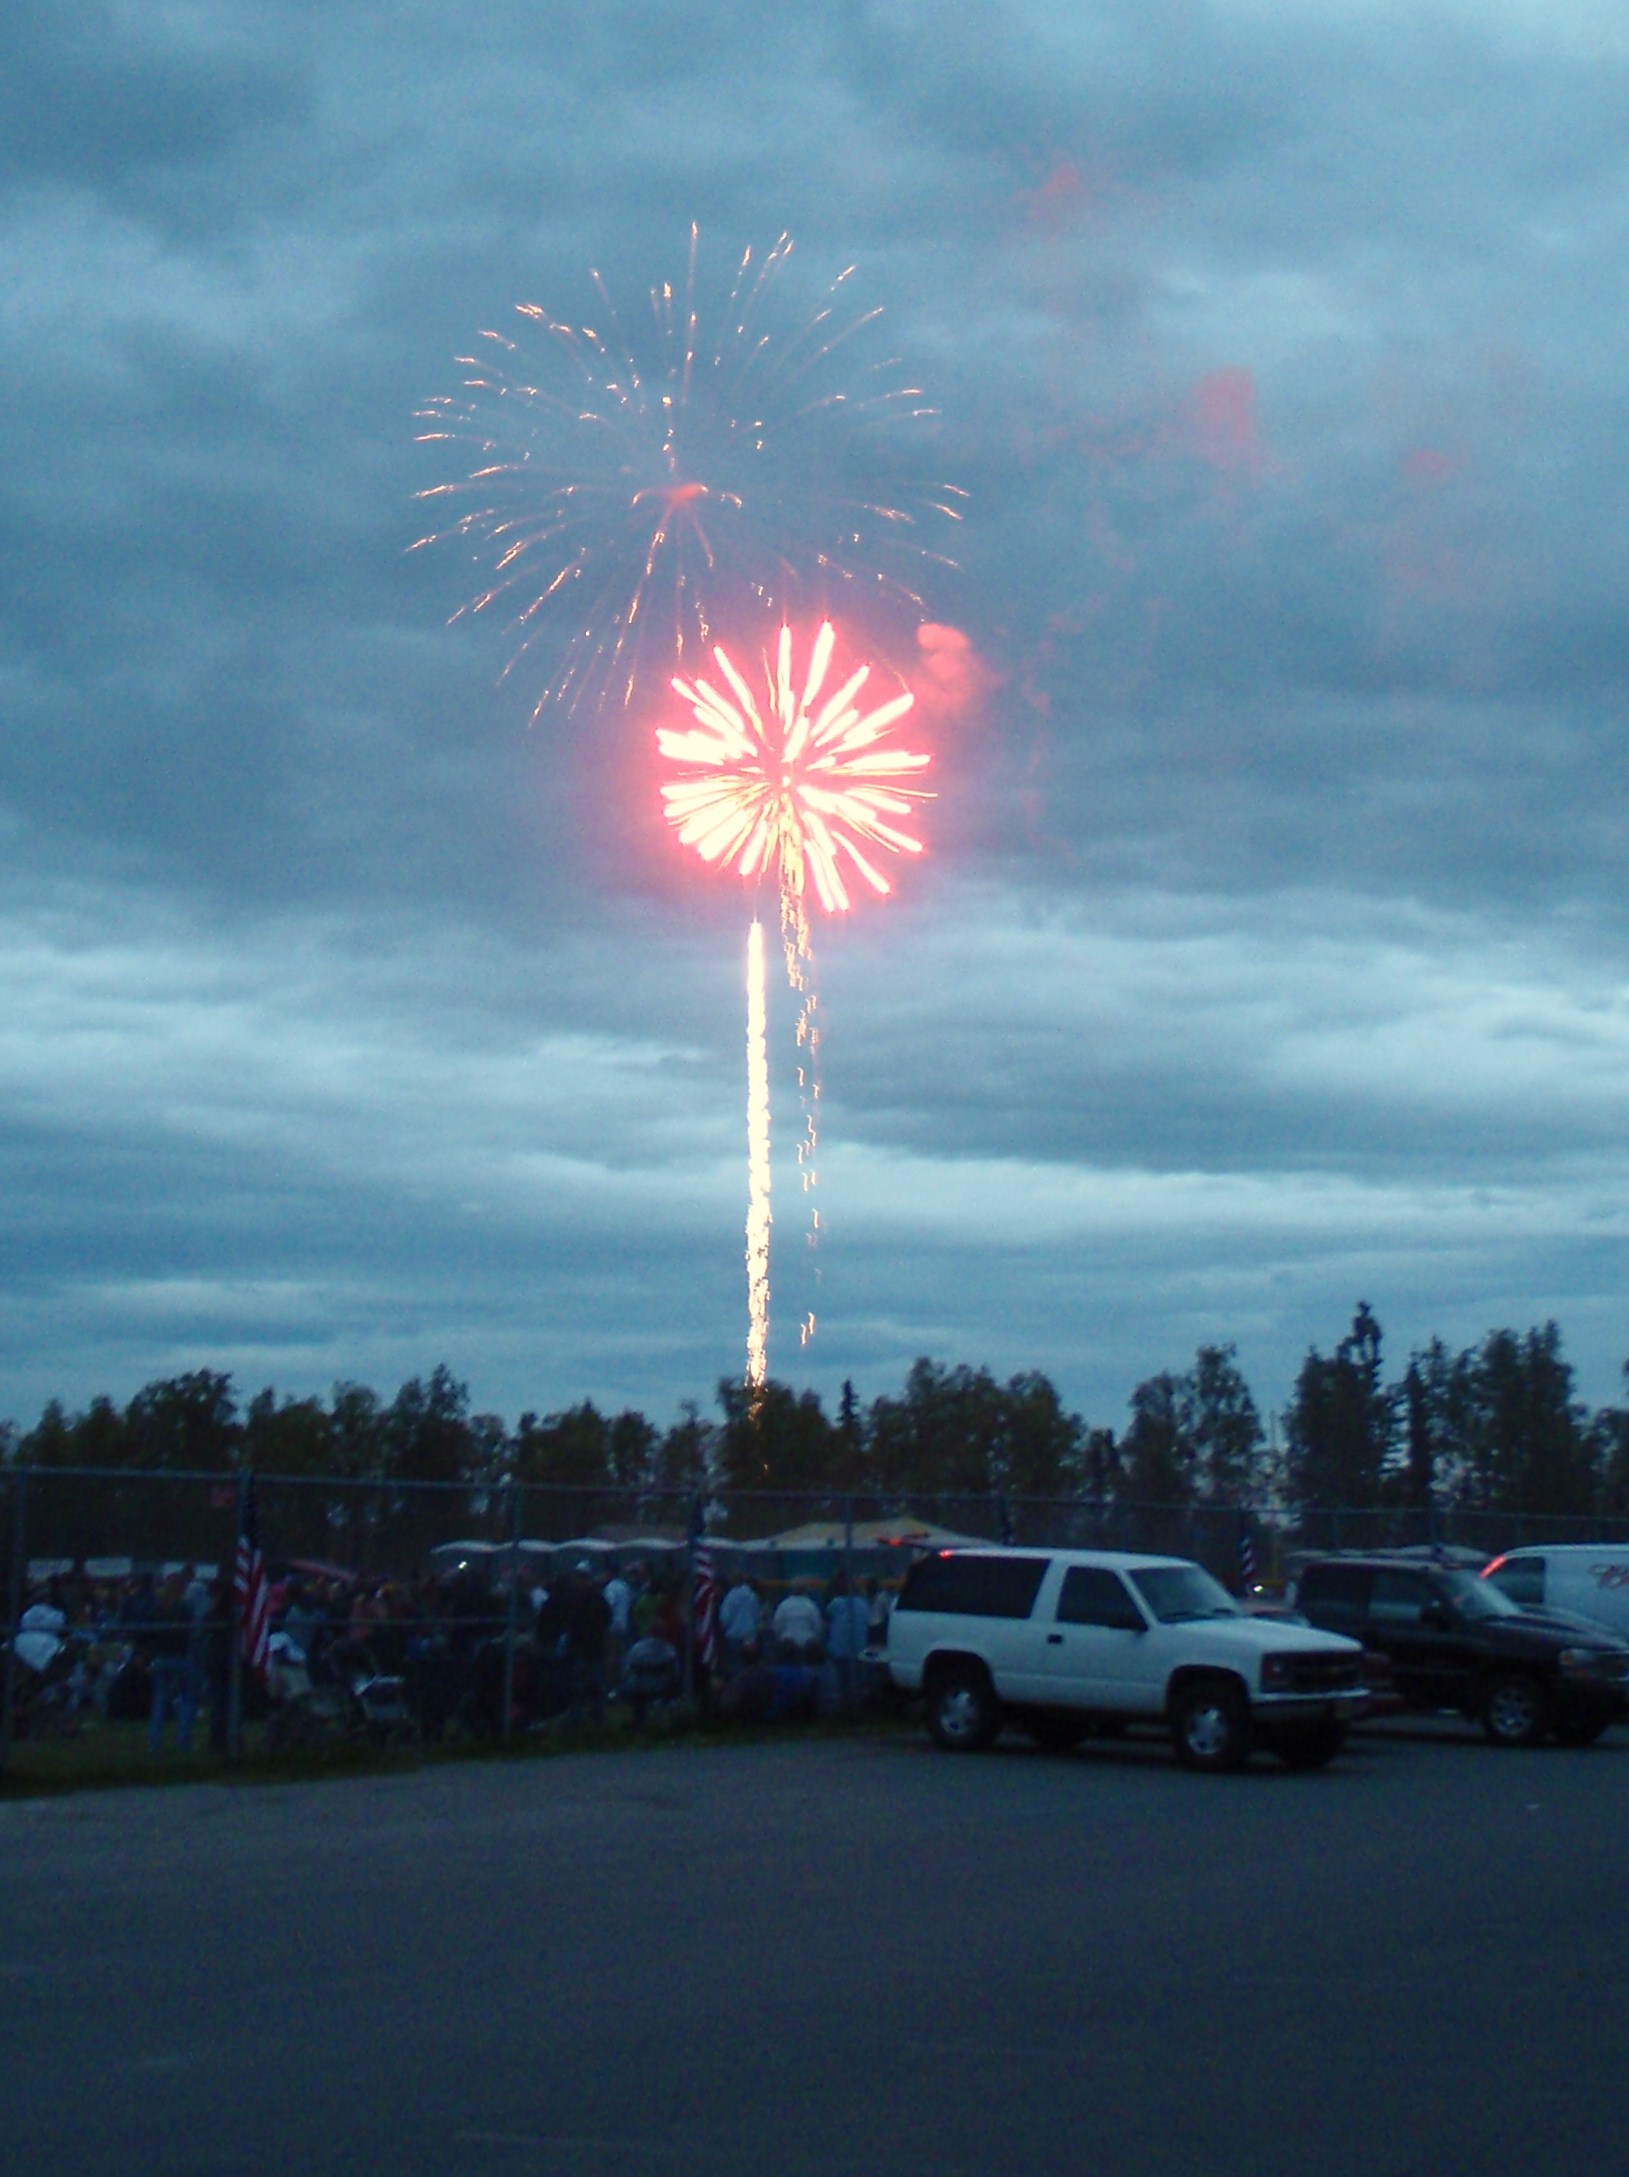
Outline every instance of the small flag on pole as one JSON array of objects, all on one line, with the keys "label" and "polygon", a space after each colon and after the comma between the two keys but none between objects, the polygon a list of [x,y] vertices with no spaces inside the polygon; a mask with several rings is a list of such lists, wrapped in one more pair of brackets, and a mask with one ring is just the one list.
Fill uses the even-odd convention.
[{"label": "small flag on pole", "polygon": [[1248,1511],[1241,1511],[1238,1538],[1238,1568],[1241,1591],[1248,1593],[1255,1584],[1258,1576],[1258,1565],[1253,1536],[1251,1518]]},{"label": "small flag on pole", "polygon": [[269,1667],[270,1603],[260,1539],[257,1497],[254,1478],[250,1474],[244,1487],[233,1579],[240,1659],[264,1682]]},{"label": "small flag on pole", "polygon": [[703,1530],[699,1506],[691,1533],[692,1591],[692,1622],[695,1660],[702,1670],[711,1671],[716,1664],[718,1652],[718,1590],[714,1554]]}]

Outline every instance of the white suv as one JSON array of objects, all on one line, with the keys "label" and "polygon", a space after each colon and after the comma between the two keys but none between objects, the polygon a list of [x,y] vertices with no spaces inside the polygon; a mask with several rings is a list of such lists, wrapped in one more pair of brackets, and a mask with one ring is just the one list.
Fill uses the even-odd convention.
[{"label": "white suv", "polygon": [[988,1745],[1008,1719],[1018,1723],[1043,1745],[1064,1747],[1137,1718],[1167,1722],[1179,1760],[1194,1768],[1220,1770],[1241,1766],[1259,1742],[1296,1768],[1320,1768],[1336,1754],[1365,1698],[1360,1644],[1295,1622],[1249,1616],[1206,1571],[1190,1560],[1101,1551],[980,1548],[936,1551],[912,1566],[890,1619],[884,1661],[896,1688],[925,1696],[930,1733],[942,1748],[965,1751]]}]

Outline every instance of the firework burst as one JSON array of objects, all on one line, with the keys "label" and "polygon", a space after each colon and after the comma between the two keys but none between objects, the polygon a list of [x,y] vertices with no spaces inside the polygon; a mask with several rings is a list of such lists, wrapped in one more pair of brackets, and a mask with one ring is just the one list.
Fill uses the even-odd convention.
[{"label": "firework burst", "polygon": [[[888,854],[920,854],[923,843],[901,826],[931,794],[917,782],[931,761],[927,755],[888,744],[890,731],[914,704],[908,691],[867,708],[862,700],[871,669],[862,663],[827,693],[837,641],[833,626],[823,622],[801,678],[795,673],[792,631],[783,625],[773,657],[763,658],[763,701],[720,646],[712,652],[719,680],[673,678],[672,689],[691,708],[692,726],[658,728],[658,749],[679,773],[661,786],[666,815],[682,842],[713,866],[777,884],[786,975],[797,1000],[798,1080],[804,1120],[797,1158],[802,1189],[810,1198],[810,1245],[817,1243],[821,1221],[814,1202],[820,1085],[818,1006],[807,905],[809,890],[829,914],[845,913],[852,905],[851,876],[882,897],[892,889],[879,861]],[[769,1121],[763,933],[754,918],[748,952],[749,1205],[747,1247],[749,1313],[747,1384],[758,1393],[767,1379],[770,1199]],[[806,1345],[816,1326],[812,1311],[800,1325],[800,1342]]]},{"label": "firework burst", "polygon": [[724,690],[698,675],[693,682],[675,676],[671,686],[694,712],[693,728],[657,730],[658,750],[682,772],[661,787],[666,813],[681,841],[710,863],[735,869],[743,878],[774,876],[785,902],[800,905],[810,883],[823,910],[836,914],[850,909],[852,876],[882,897],[892,888],[874,855],[922,852],[921,841],[899,827],[930,794],[911,782],[929,767],[929,756],[886,745],[889,730],[914,704],[908,690],[868,710],[860,702],[871,668],[861,664],[822,701],[835,648],[835,631],[829,621],[819,629],[801,685],[794,674],[792,632],[783,626],[773,661],[765,659],[766,700],[762,705],[722,647],[712,653]]},{"label": "firework burst", "polygon": [[537,304],[518,304],[515,332],[484,331],[460,390],[421,409],[421,441],[463,450],[466,473],[419,493],[448,517],[414,545],[462,544],[480,571],[480,589],[456,612],[504,616],[513,646],[506,673],[549,646],[534,720],[547,706],[610,690],[626,704],[647,667],[668,671],[706,647],[730,611],[753,600],[781,613],[844,591],[922,609],[917,585],[960,515],[958,489],[907,477],[880,493],[876,476],[908,468],[911,449],[892,430],[934,414],[895,357],[865,360],[878,311],[848,312],[845,270],[807,321],[783,316],[777,290],[792,248],[785,235],[760,259],[744,251],[716,320],[697,304],[697,232],[692,228],[685,282],[659,285],[630,333],[596,272],[597,324],[566,325]]}]

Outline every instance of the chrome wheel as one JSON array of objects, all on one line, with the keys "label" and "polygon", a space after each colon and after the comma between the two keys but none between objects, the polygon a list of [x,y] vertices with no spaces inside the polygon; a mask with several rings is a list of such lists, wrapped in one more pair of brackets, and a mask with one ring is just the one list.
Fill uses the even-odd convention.
[{"label": "chrome wheel", "polygon": [[1482,1720],[1488,1736],[1497,1744],[1515,1746],[1534,1744],[1543,1734],[1545,1721],[1540,1691],[1535,1681],[1525,1676],[1513,1675],[1495,1680],[1489,1688],[1485,1697]]},{"label": "chrome wheel", "polygon": [[1177,1696],[1172,1713],[1172,1730],[1176,1753],[1185,1766],[1218,1772],[1242,1766],[1249,1756],[1249,1718],[1239,1695],[1229,1686],[1220,1683],[1199,1685]]},{"label": "chrome wheel", "polygon": [[939,1746],[948,1751],[975,1751],[987,1745],[996,1736],[1000,1713],[987,1678],[970,1667],[960,1667],[939,1677],[931,1688],[928,1704],[929,1732]]}]

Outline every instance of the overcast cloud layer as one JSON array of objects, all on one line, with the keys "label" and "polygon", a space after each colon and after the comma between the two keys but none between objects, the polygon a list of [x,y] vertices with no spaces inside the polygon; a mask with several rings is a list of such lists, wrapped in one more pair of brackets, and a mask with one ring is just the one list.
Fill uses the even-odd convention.
[{"label": "overcast cloud layer", "polygon": [[1558,1317],[1589,1399],[1614,1397],[1624,1353],[1629,924],[1623,904],[1629,40],[1616,0],[905,1],[367,8],[344,0],[12,0],[0,20],[0,973],[0,1129],[9,1213],[0,1237],[0,1414],[206,1365],[295,1392],[454,1367],[488,1409],[636,1401],[660,1420],[740,1366],[744,1335],[740,897],[683,867],[663,836],[638,714],[527,717],[537,691],[484,622],[445,624],[471,583],[455,555],[408,552],[434,451],[413,445],[413,410],[458,382],[452,358],[523,298],[580,316],[595,264],[620,296],[678,272],[694,218],[708,265],[792,231],[786,302],[810,307],[841,268],[935,398],[923,458],[971,493],[958,570],[932,575],[926,611],[971,638],[982,696],[934,711],[933,851],[888,907],[818,934],[827,1070],[818,1284],[798,1226],[787,1006],[779,1008],[775,1374],[873,1396],[919,1355],[1047,1371],[1095,1422],[1116,1422],[1137,1379],[1231,1338],[1265,1407],[1368,1298],[1392,1350]]}]

